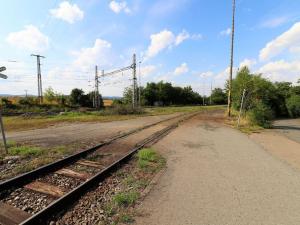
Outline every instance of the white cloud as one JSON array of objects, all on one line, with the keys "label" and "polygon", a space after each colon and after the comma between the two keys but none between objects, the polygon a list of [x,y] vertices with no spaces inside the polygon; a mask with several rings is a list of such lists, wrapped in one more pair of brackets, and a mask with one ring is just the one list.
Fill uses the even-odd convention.
[{"label": "white cloud", "polygon": [[75,4],[71,5],[69,2],[65,1],[62,1],[57,9],[51,9],[50,11],[51,15],[57,18],[65,21],[71,24],[75,22],[76,21],[82,20],[84,16],[84,12]]},{"label": "white cloud", "polygon": [[119,1],[112,0],[109,5],[110,9],[115,13],[117,14],[123,11],[126,13],[130,13],[131,11],[127,5],[127,2],[126,1],[122,1],[118,2]]},{"label": "white cloud", "polygon": [[176,36],[175,44],[176,46],[180,44],[184,41],[189,39],[198,40],[196,39],[201,39],[202,37],[202,35],[200,34],[194,34],[192,35],[187,32],[187,31],[184,30]]},{"label": "white cloud", "polygon": [[147,58],[153,57],[159,53],[159,52],[168,47],[171,47],[175,40],[176,39],[174,35],[171,31],[167,30],[164,30],[156,34],[152,34],[150,37],[151,41],[150,45],[148,48],[146,55]]},{"label": "white cloud", "polygon": [[208,72],[203,72],[199,74],[199,76],[204,78],[207,77],[211,77],[215,74],[211,71],[206,71]]},{"label": "white cloud", "polygon": [[249,59],[247,58],[245,59],[240,63],[239,68],[241,68],[245,66],[247,66],[249,69],[253,66],[257,64],[255,63],[257,63],[255,59]]},{"label": "white cloud", "polygon": [[13,46],[22,49],[28,50],[34,52],[40,52],[46,50],[49,46],[49,38],[45,35],[36,27],[32,25],[28,25],[22,30],[17,32],[13,32],[8,35],[6,39],[7,42]]},{"label": "white cloud", "polygon": [[186,40],[191,39],[195,40],[203,38],[201,34],[194,34],[192,35],[188,33],[188,32],[184,30],[176,36],[174,33],[166,29],[158,33],[150,35],[151,42],[150,45],[147,50],[146,54],[146,58],[150,58],[156,56],[158,53],[167,48],[171,48],[171,47],[180,45],[180,44]]},{"label": "white cloud", "polygon": [[282,16],[280,17],[274,18],[264,21],[261,25],[261,27],[270,28],[274,28],[284,24],[284,23],[288,22],[289,18],[288,20],[288,17]]},{"label": "white cloud", "polygon": [[229,36],[231,33],[231,28],[227,28],[227,29],[220,32],[220,35],[223,36]]},{"label": "white cloud", "polygon": [[81,68],[84,68],[88,66],[96,65],[96,64],[100,66],[107,65],[109,64],[109,57],[108,57],[110,53],[111,45],[108,41],[100,39],[96,39],[94,46],[89,48],[83,48],[79,51],[76,51],[72,53],[77,57],[74,62],[74,66],[75,65]]},{"label": "white cloud", "polygon": [[298,49],[299,49],[300,43],[300,22],[296,22],[290,29],[279,36],[275,39],[268,43],[267,44],[260,52],[260,53],[259,57],[261,61],[267,60],[276,56],[286,50],[291,50],[289,51],[293,52]]},{"label": "white cloud", "polygon": [[158,68],[154,65],[149,65],[141,67],[141,76],[144,77],[148,77],[148,76],[153,74],[157,69]]},{"label": "white cloud", "polygon": [[300,62],[299,60],[288,62],[284,60],[280,60],[278,61],[270,62],[264,65],[260,68],[259,68],[257,72],[263,74],[263,76],[268,78],[273,81],[287,81],[296,82],[300,77]]},{"label": "white cloud", "polygon": [[174,75],[181,75],[187,73],[189,70],[187,63],[182,63],[179,67],[175,68],[174,73]]},{"label": "white cloud", "polygon": [[188,32],[184,31],[181,32],[181,33],[177,35],[175,42],[175,45],[179,45],[180,44],[184,41],[190,38],[190,34]]}]

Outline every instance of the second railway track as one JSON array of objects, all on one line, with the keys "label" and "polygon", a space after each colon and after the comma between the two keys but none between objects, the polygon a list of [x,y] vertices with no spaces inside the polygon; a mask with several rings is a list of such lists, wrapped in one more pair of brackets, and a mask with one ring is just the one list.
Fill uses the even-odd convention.
[{"label": "second railway track", "polygon": [[70,156],[66,158],[0,183],[0,225],[30,224],[46,224],[49,219],[67,206],[75,201],[88,190],[106,177],[122,163],[125,162],[140,149],[147,145],[152,144],[167,134],[181,122],[194,116],[198,113],[194,113],[177,116],[142,127],[121,135],[114,137],[109,140],[94,147]]}]

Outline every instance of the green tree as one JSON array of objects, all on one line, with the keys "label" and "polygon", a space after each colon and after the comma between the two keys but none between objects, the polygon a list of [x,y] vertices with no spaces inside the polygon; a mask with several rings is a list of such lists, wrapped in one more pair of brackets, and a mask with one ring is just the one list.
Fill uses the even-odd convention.
[{"label": "green tree", "polygon": [[223,89],[220,88],[216,88],[212,91],[211,96],[212,104],[226,104],[227,102],[227,96],[225,92],[224,93]]},{"label": "green tree", "polygon": [[82,104],[84,101],[84,91],[81,89],[76,88],[72,90],[70,96],[70,103],[75,106],[82,106]]},{"label": "green tree", "polygon": [[297,118],[295,117],[300,117],[300,95],[292,95],[292,96],[288,98],[286,104],[290,117]]},{"label": "green tree", "polygon": [[57,95],[54,91],[52,87],[49,87],[45,90],[44,95],[45,100],[49,102],[50,103],[52,103],[57,100]]}]

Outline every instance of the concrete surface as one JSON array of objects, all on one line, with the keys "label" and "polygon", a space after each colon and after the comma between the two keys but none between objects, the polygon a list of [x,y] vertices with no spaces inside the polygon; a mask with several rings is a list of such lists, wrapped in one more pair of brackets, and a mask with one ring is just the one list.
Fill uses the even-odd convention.
[{"label": "concrete surface", "polygon": [[300,119],[281,119],[283,120],[278,120],[274,121],[273,125],[275,130],[283,134],[290,139],[299,143],[300,143]]},{"label": "concrete surface", "polygon": [[167,156],[167,167],[166,171],[158,183],[137,209],[143,215],[138,217],[135,224],[142,225],[295,225],[300,224],[300,172],[269,153],[245,135],[235,130],[213,122],[205,122],[195,119],[178,128],[154,147]]}]

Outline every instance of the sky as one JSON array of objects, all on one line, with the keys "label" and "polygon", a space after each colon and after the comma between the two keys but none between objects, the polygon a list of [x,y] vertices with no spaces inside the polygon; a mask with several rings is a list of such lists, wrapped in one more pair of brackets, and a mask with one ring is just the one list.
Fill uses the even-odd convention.
[{"label": "sky", "polygon": [[[7,1],[1,0],[0,28],[0,67],[4,65],[7,69],[4,73],[9,76],[7,80],[0,79],[0,94],[23,95],[26,89],[29,94],[37,95],[36,58],[30,54],[39,54],[45,56],[41,61],[43,89],[51,87],[57,92],[67,94],[75,87],[80,88],[87,92],[94,89],[95,64],[99,67],[99,74],[132,65],[132,54],[137,54],[138,67],[137,72],[142,85],[151,82],[166,81],[178,86],[191,85],[193,89],[201,94],[209,95],[211,87],[223,87],[229,73],[232,2],[228,0],[113,0],[42,0],[13,0]],[[300,5],[298,0],[237,0],[234,63],[234,72],[244,65],[248,66],[253,73],[261,73],[263,77],[275,81],[289,81],[295,83],[300,77]],[[132,84],[132,71],[128,71],[100,79],[100,93],[105,96],[122,96],[124,88]]]}]

